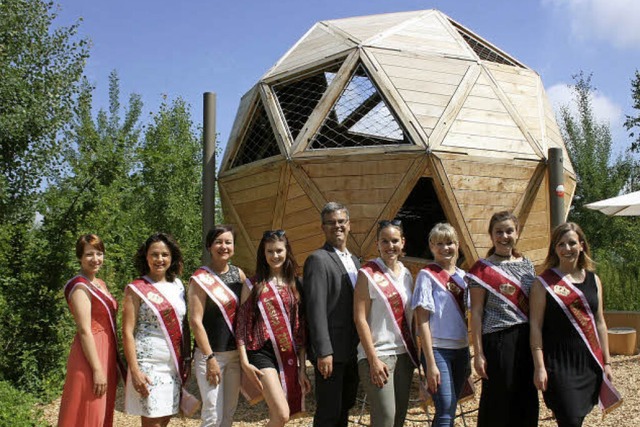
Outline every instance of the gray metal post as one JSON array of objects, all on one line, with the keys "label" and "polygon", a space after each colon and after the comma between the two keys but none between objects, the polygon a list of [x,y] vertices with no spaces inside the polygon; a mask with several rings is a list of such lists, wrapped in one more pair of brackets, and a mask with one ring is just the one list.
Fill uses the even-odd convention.
[{"label": "gray metal post", "polygon": [[563,173],[563,153],[561,148],[548,148],[548,169],[550,212],[550,225],[552,230],[565,221],[564,178]]},{"label": "gray metal post", "polygon": [[205,92],[203,95],[203,174],[202,182],[203,194],[203,201],[202,222],[203,228],[202,239],[203,245],[202,260],[203,264],[208,264],[210,258],[204,245],[207,232],[215,225],[215,190],[216,170],[215,157],[216,135],[216,94],[212,92]]}]

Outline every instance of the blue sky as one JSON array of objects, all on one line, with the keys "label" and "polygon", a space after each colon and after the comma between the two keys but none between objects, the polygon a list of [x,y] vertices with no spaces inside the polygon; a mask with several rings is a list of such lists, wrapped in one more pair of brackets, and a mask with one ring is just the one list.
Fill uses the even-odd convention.
[{"label": "blue sky", "polygon": [[80,0],[58,0],[60,15],[55,24],[66,25],[82,17],[80,33],[92,41],[91,55],[84,72],[97,88],[94,97],[95,108],[107,108],[108,74],[115,69],[119,73],[123,98],[134,92],[142,96],[146,114],[156,110],[164,94],[171,99],[180,96],[191,105],[195,123],[202,122],[202,93],[208,91],[217,92],[217,129],[221,143],[226,144],[241,96],[317,21],[373,14],[413,10],[438,9],[538,72],[552,101],[558,105],[570,103],[570,93],[565,87],[580,70],[593,74],[592,82],[598,89],[594,96],[594,111],[600,119],[609,122],[618,148],[628,145],[628,139],[622,125],[625,114],[632,114],[631,81],[636,69],[640,69],[640,32],[637,21],[640,16],[640,1],[636,0],[380,0],[246,0],[226,1],[185,0],[180,2],[163,0],[111,0],[107,2]]}]

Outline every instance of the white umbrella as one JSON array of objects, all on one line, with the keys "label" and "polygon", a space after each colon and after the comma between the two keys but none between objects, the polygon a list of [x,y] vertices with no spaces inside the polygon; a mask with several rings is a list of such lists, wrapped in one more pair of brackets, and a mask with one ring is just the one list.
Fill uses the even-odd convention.
[{"label": "white umbrella", "polygon": [[630,193],[615,197],[587,204],[584,206],[590,209],[599,211],[610,216],[636,216],[640,215],[640,191]]}]

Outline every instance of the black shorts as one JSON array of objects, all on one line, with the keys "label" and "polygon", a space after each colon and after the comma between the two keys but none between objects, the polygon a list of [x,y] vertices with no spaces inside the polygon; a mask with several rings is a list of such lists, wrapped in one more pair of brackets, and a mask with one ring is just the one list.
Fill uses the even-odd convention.
[{"label": "black shorts", "polygon": [[249,363],[253,365],[259,369],[272,368],[277,370],[275,371],[279,371],[278,364],[274,349],[271,341],[270,340],[265,343],[263,347],[258,350],[247,350],[247,355]]}]

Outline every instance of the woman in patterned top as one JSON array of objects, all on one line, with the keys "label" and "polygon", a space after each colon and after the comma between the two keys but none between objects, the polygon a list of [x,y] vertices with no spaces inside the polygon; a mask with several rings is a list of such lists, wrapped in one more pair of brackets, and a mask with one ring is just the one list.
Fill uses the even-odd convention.
[{"label": "woman in patterned top", "polygon": [[238,314],[236,334],[241,366],[245,374],[262,392],[269,409],[269,427],[283,426],[292,416],[304,411],[304,397],[310,390],[311,386],[306,373],[305,360],[305,327],[302,312],[300,283],[296,277],[297,265],[288,240],[283,229],[264,233],[257,252],[256,274],[242,289],[242,304]]},{"label": "woman in patterned top", "polygon": [[123,312],[123,339],[124,351],[128,366],[128,373],[125,391],[125,411],[131,415],[141,415],[141,426],[146,427],[163,427],[168,425],[172,415],[177,414],[179,409],[181,382],[180,352],[171,344],[174,340],[179,343],[182,339],[182,322],[186,312],[184,285],[176,276],[181,274],[183,266],[182,256],[179,246],[171,236],[163,233],[156,233],[147,239],[137,252],[135,259],[136,266],[141,276],[126,287]]},{"label": "woman in patterned top", "polygon": [[487,258],[478,260],[465,277],[470,289],[471,309],[471,330],[474,349],[474,368],[482,380],[482,387],[477,426],[482,427],[527,427],[538,426],[538,396],[532,380],[533,374],[533,364],[529,348],[528,293],[535,276],[534,265],[516,249],[520,223],[513,214],[507,211],[494,213],[490,221],[489,232],[493,246],[488,252]]}]

